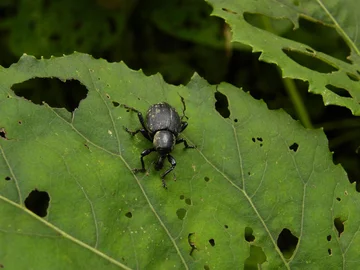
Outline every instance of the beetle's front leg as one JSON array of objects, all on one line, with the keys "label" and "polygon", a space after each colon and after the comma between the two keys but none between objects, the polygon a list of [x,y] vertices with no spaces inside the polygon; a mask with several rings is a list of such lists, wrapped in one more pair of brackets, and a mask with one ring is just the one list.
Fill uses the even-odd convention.
[{"label": "beetle's front leg", "polygon": [[144,162],[143,158],[148,155],[152,152],[156,151],[155,148],[150,148],[152,149],[147,149],[142,152],[141,155],[141,159],[140,157],[142,168],[140,169],[136,169],[138,168],[133,169],[134,174],[135,173],[140,172],[144,172],[146,171]]},{"label": "beetle's front leg", "polygon": [[165,179],[165,176],[171,172],[175,168],[176,164],[176,160],[170,155],[167,156],[169,162],[171,165],[171,167],[161,176],[162,182],[164,188],[167,189],[167,187],[164,177]]},{"label": "beetle's front leg", "polygon": [[176,144],[183,143],[184,143],[185,148],[195,148],[195,146],[189,145],[188,144],[186,140],[182,138],[180,138],[176,140]]}]

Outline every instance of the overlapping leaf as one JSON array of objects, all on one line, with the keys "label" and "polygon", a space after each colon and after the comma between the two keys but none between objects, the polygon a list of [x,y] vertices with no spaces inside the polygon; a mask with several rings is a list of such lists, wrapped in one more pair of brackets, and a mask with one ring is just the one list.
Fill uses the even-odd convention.
[{"label": "overlapping leaf", "polygon": [[[333,104],[349,108],[354,115],[360,115],[360,67],[359,22],[360,14],[358,10],[358,1],[352,0],[340,1],[336,0],[298,1],[287,0],[277,1],[268,0],[256,1],[249,0],[241,1],[230,0],[230,1],[207,0],[214,8],[213,14],[225,19],[232,29],[232,41],[246,44],[251,46],[254,52],[261,52],[260,60],[277,64],[281,70],[283,77],[298,79],[309,82],[309,92],[322,95],[325,105]],[[352,62],[346,62],[316,50],[308,45],[278,36],[269,31],[257,28],[245,20],[244,14],[259,14],[274,18],[288,19],[296,29],[299,25],[298,21],[300,17],[327,25],[335,29],[350,49],[351,53],[348,58]],[[321,73],[301,65],[287,56],[286,50],[306,57],[314,58],[335,69],[335,71],[327,73]],[[345,89],[352,97],[341,96],[330,90],[332,86],[338,89]]]},{"label": "overlapping leaf", "polygon": [[[0,126],[1,130],[0,145],[0,263],[7,269],[37,268],[42,269],[63,269],[93,267],[104,269],[116,267],[138,269],[226,269],[241,268],[250,262],[273,269],[310,268],[353,268],[357,255],[359,216],[355,214],[359,206],[359,200],[341,167],[333,165],[324,134],[320,131],[308,131],[282,111],[269,111],[263,102],[254,100],[247,94],[227,84],[222,84],[216,89],[228,97],[230,118],[223,118],[215,109],[215,88],[196,75],[187,86],[174,87],[166,84],[159,75],[147,77],[140,71],[132,71],[122,63],[110,63],[81,54],[46,60],[23,56],[17,64],[0,71]],[[167,178],[169,190],[162,189],[158,172],[151,167],[152,156],[145,159],[149,173],[133,175],[131,168],[139,166],[139,153],[152,145],[140,136],[131,139],[122,126],[134,129],[140,126],[136,115],[116,105],[125,103],[145,112],[148,106],[159,101],[167,101],[181,111],[180,95],[185,98],[189,125],[183,135],[191,144],[197,145],[197,149],[184,150],[178,145],[173,154],[177,160],[176,183],[171,175]],[[45,105],[36,105],[14,94],[10,86],[35,77],[79,80],[88,90],[88,94],[74,114]],[[41,218],[24,208],[24,200],[34,189],[48,193],[50,199],[47,217]],[[290,259],[278,248],[277,239],[284,228],[290,230],[298,239],[297,247]],[[335,217],[344,222],[345,230],[340,236],[334,226]],[[263,259],[249,258],[255,248]]]}]

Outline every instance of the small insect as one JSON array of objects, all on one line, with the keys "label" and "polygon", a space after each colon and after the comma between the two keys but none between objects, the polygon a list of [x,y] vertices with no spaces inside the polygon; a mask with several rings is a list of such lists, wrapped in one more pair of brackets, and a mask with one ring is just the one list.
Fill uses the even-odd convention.
[{"label": "small insect", "polygon": [[181,118],[174,108],[165,102],[155,104],[150,106],[146,114],[146,123],[141,112],[132,107],[122,104],[122,107],[137,113],[140,122],[143,127],[135,131],[131,131],[127,128],[124,129],[133,136],[139,132],[147,139],[153,143],[153,147],[145,150],[142,152],[140,157],[142,168],[138,169],[133,169],[134,173],[146,171],[143,158],[153,152],[157,152],[159,156],[155,164],[155,169],[158,170],[162,169],[166,158],[172,166],[161,175],[162,184],[164,188],[167,188],[164,177],[174,169],[176,165],[176,161],[173,156],[170,155],[176,144],[183,143],[186,148],[195,148],[194,146],[190,146],[184,138],[178,138],[179,134],[188,126],[187,122],[182,120],[187,117],[185,115],[186,106],[183,98],[181,96],[181,100],[183,105],[183,114]]}]

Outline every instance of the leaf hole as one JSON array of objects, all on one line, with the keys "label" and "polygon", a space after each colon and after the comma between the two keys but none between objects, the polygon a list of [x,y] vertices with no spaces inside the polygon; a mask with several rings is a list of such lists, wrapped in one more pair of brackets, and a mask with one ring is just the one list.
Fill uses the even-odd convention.
[{"label": "leaf hole", "polygon": [[237,14],[237,12],[231,10],[226,8],[222,8],[223,11],[233,14]]},{"label": "leaf hole", "polygon": [[215,92],[215,97],[216,101],[215,104],[215,108],[221,116],[225,118],[229,118],[230,114],[230,112],[228,108],[229,105],[227,97],[225,95],[218,91]]},{"label": "leaf hole", "polygon": [[339,218],[335,218],[334,221],[334,225],[338,233],[339,238],[344,231],[344,221],[343,221]]},{"label": "leaf hole", "polygon": [[19,125],[22,125],[22,121],[20,119],[18,122]]},{"label": "leaf hole", "polygon": [[211,181],[210,180],[210,178],[206,176],[205,178],[204,176],[204,180],[207,182]]},{"label": "leaf hole", "polygon": [[109,94],[105,93],[107,94],[105,94],[108,99],[110,99],[111,98]]},{"label": "leaf hole", "polygon": [[308,52],[313,53],[315,53],[315,51],[309,48],[304,49]]},{"label": "leaf hole", "polygon": [[204,265],[204,270],[210,270],[210,267],[208,265]]},{"label": "leaf hole", "polygon": [[332,254],[332,251],[329,247],[328,252],[329,256],[333,255]]},{"label": "leaf hole", "polygon": [[245,235],[245,240],[248,242],[253,242],[255,240],[255,236],[253,234],[253,229],[249,227],[245,227],[245,232],[244,237]]},{"label": "leaf hole", "polygon": [[185,216],[187,211],[185,210],[187,209],[181,208],[177,210],[176,213],[177,217],[181,220],[183,220]]},{"label": "leaf hole", "polygon": [[212,247],[216,246],[215,245],[215,240],[214,239],[210,239],[209,242]]},{"label": "leaf hole", "polygon": [[256,13],[244,12],[243,16],[246,22],[255,27],[276,35],[280,35],[280,33],[277,29],[280,27],[286,28],[290,28],[294,26],[293,25],[289,19],[283,18],[280,19],[267,16]]},{"label": "leaf hole", "polygon": [[351,98],[351,96],[347,90],[343,88],[341,88],[328,84],[327,83],[326,88],[334,93],[339,96],[344,97]]},{"label": "leaf hole", "polygon": [[188,242],[191,248],[189,255],[192,256],[192,255],[195,249],[196,250],[197,248],[195,242],[195,233],[189,233],[188,236]]},{"label": "leaf hole", "polygon": [[28,100],[38,105],[43,105],[43,102],[47,103],[50,107],[59,108],[64,108],[70,112],[73,112],[79,105],[81,100],[85,99],[87,95],[88,91],[86,87],[81,84],[78,80],[69,80],[64,82],[56,78],[34,78],[21,83],[15,84],[11,87],[15,94]]},{"label": "leaf hole", "polygon": [[331,241],[331,235],[328,235],[327,237],[327,241]]},{"label": "leaf hole", "polygon": [[6,140],[8,140],[7,135],[6,137],[6,132],[4,128],[0,128],[0,137]]},{"label": "leaf hole", "polygon": [[295,249],[298,243],[298,237],[294,236],[289,229],[285,228],[284,228],[280,234],[277,240],[277,244],[280,250],[283,254],[285,258],[289,259],[292,256]]},{"label": "leaf hole", "polygon": [[[315,51],[322,52],[333,57],[341,60],[345,62],[352,63],[347,58],[350,54],[350,48],[344,40],[342,36],[338,33],[334,27],[330,27],[324,24],[308,20],[302,17],[298,18],[299,26],[296,30],[293,24],[289,19],[271,17],[264,15],[252,13],[244,13],[244,17],[245,21],[255,27],[290,40],[305,44],[309,47],[315,49]],[[306,48],[307,51],[315,55],[315,52],[311,49]],[[301,1],[296,0],[297,3]]]},{"label": "leaf hole", "polygon": [[186,197],[184,195],[180,195],[180,200],[182,200]]},{"label": "leaf hole", "polygon": [[192,202],[190,198],[186,198],[188,199],[185,199],[185,203],[189,205],[192,205]]},{"label": "leaf hole", "polygon": [[115,101],[112,101],[112,103],[114,107],[117,107],[121,104]]},{"label": "leaf hole", "polygon": [[296,143],[294,143],[288,148],[291,150],[295,152],[297,152],[298,146],[300,146]]},{"label": "leaf hole", "polygon": [[357,81],[355,82],[359,81],[359,78],[355,75],[347,72],[346,75],[347,73],[348,78],[352,80],[353,81]]},{"label": "leaf hole", "polygon": [[32,212],[41,217],[45,217],[47,215],[47,211],[49,204],[50,198],[48,193],[44,191],[38,191],[37,189],[33,189],[35,190],[31,191],[27,198],[25,199],[24,204],[25,202],[25,207]]},{"label": "leaf hole", "polygon": [[128,212],[124,215],[128,218],[132,218],[132,216],[133,216],[131,212]]},{"label": "leaf hole", "polygon": [[[292,28],[283,35],[284,37],[307,45],[319,52],[322,52],[333,57],[346,62],[351,63],[347,58],[348,55],[350,55],[350,48],[344,40],[342,36],[338,33],[334,27],[329,27],[324,24],[308,20],[303,18],[299,18],[299,27],[295,30]],[[326,42],[322,41],[326,40]]]},{"label": "leaf hole", "polygon": [[262,269],[261,264],[262,264],[267,261],[265,260],[267,259],[265,254],[262,248],[254,245],[250,245],[250,254],[248,258],[247,257],[244,263],[244,269],[248,270],[251,269]]},{"label": "leaf hole", "polygon": [[11,179],[11,177],[7,176],[5,178],[6,181],[10,181]]},{"label": "leaf hole", "polygon": [[[253,136],[252,140],[253,142],[260,141],[258,142],[263,142],[263,139],[261,137],[257,137],[256,140]],[[264,144],[260,143],[260,147],[264,146],[262,145]]]},{"label": "leaf hole", "polygon": [[228,225],[225,224],[224,227],[226,229],[230,228],[228,226]]},{"label": "leaf hole", "polygon": [[302,52],[287,48],[283,48],[282,51],[291,59],[297,63],[302,66],[321,73],[330,73],[339,70],[333,65],[331,65],[324,61],[316,57],[305,54]]},{"label": "leaf hole", "polygon": [[234,119],[234,122],[237,123],[238,121],[238,119]]},{"label": "leaf hole", "polygon": [[337,201],[341,201],[341,198],[339,197],[336,198]]}]

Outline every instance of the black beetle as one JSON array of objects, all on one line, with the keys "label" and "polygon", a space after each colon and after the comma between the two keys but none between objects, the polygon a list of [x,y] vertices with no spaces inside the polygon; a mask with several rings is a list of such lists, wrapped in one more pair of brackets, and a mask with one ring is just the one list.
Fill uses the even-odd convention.
[{"label": "black beetle", "polygon": [[181,96],[181,100],[183,105],[183,114],[181,118],[174,108],[165,102],[155,104],[150,106],[146,114],[146,123],[144,120],[142,113],[135,108],[122,104],[122,107],[137,113],[140,122],[143,128],[131,132],[128,128],[124,129],[133,136],[139,132],[147,139],[152,142],[154,147],[144,150],[141,154],[141,162],[142,168],[132,170],[135,172],[145,172],[146,170],[143,158],[153,152],[158,152],[159,157],[155,165],[155,169],[158,170],[162,169],[166,157],[171,165],[169,169],[164,172],[161,176],[163,187],[166,188],[166,184],[164,178],[168,174],[176,167],[176,161],[170,154],[176,144],[184,143],[185,148],[195,148],[194,146],[190,146],[184,138],[178,138],[179,135],[188,125],[187,121],[183,121],[185,114],[186,106],[183,98]]}]

